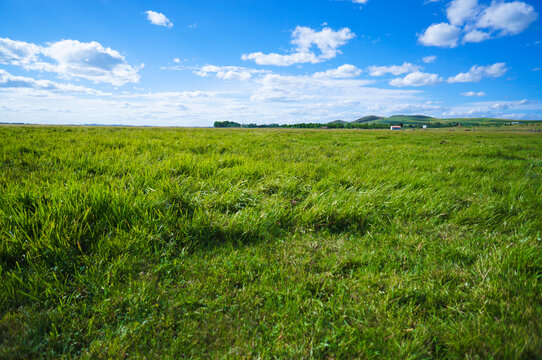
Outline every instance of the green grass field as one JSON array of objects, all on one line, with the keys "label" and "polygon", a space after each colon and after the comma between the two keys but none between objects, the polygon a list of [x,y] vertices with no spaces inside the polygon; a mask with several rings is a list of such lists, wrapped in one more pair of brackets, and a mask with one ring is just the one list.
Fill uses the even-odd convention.
[{"label": "green grass field", "polygon": [[542,359],[542,136],[522,129],[461,131],[251,130],[2,126],[0,130],[0,359],[58,358],[191,358],[440,359]]}]

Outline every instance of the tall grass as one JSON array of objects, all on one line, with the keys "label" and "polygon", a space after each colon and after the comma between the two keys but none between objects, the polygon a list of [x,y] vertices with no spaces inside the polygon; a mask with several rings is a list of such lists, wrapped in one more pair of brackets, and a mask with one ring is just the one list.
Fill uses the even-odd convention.
[{"label": "tall grass", "polygon": [[158,129],[61,127],[0,127],[0,358],[177,358],[181,357],[314,358],[539,358],[542,353],[542,138],[536,134],[504,131],[446,132]]}]

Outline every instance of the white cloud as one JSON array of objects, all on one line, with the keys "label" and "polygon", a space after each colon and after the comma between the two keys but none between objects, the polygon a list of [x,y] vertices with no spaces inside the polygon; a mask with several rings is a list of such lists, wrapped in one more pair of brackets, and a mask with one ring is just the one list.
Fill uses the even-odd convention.
[{"label": "white cloud", "polygon": [[501,35],[514,35],[523,32],[530,24],[536,20],[538,16],[533,7],[523,2],[517,1],[508,3],[494,2],[491,6],[484,10],[476,25],[480,28],[488,28],[493,30],[500,31]]},{"label": "white cloud", "polygon": [[89,124],[87,123],[180,126],[210,126],[214,121],[226,119],[246,123],[279,123],[324,122],[339,118],[350,120],[357,118],[362,114],[376,112],[388,115],[401,109],[435,109],[424,104],[427,102],[422,92],[413,90],[371,88],[367,86],[371,81],[354,79],[314,78],[310,76],[284,76],[276,74],[268,74],[240,83],[224,83],[225,91],[211,93],[202,91],[126,93],[120,93],[107,96],[77,96],[73,93],[27,89],[0,89],[0,108],[7,107],[13,110],[3,114],[3,121],[51,123],[64,124]]},{"label": "white cloud", "polygon": [[425,73],[418,71],[406,75],[404,78],[397,78],[390,81],[390,85],[398,87],[414,86],[418,86],[433,85],[442,82],[442,78],[435,74]]},{"label": "white cloud", "polygon": [[418,37],[419,42],[424,45],[427,46],[448,47],[452,48],[457,46],[461,31],[459,27],[445,23],[438,24],[434,24],[428,27],[425,32]]},{"label": "white cloud", "polygon": [[[326,27],[320,31],[316,31],[310,28],[298,26],[293,32],[291,43],[295,46],[293,54],[282,55],[274,53],[266,54],[259,52],[241,55],[243,60],[252,60],[261,65],[267,65],[286,66],[303,63],[318,63],[335,57],[342,52],[337,49],[349,40],[356,36],[350,29],[346,28],[336,31]],[[314,45],[321,53],[316,55],[313,50]]]},{"label": "white cloud", "polygon": [[[475,102],[459,105],[443,112],[442,117],[486,117],[518,119],[526,119],[528,120],[541,119],[540,113],[541,103],[522,99],[524,100],[508,101],[485,101]],[[517,113],[518,109],[523,113]]]},{"label": "white cloud", "polygon": [[365,4],[370,0],[351,0],[353,3],[358,4]]},{"label": "white cloud", "polygon": [[[95,82],[104,82],[119,86],[129,82],[138,82],[140,77],[138,73],[140,68],[135,68],[129,65],[120,53],[110,48],[106,48],[97,42],[82,43],[76,40],[63,40],[42,46],[30,43],[5,39],[0,39],[0,63],[22,66],[26,70],[53,72],[64,78],[83,78]],[[53,62],[44,60],[40,56],[48,58]]]},{"label": "white cloud", "polygon": [[473,43],[478,43],[487,40],[491,38],[491,34],[482,31],[476,30],[472,30],[470,31],[464,35],[463,40],[464,43],[470,42]]},{"label": "white cloud", "polygon": [[485,66],[474,66],[466,73],[461,73],[448,79],[448,83],[455,83],[476,82],[480,81],[484,77],[498,77],[502,76],[506,73],[508,69],[505,63],[494,63],[496,64]]},{"label": "white cloud", "polygon": [[512,107],[517,107],[526,105],[530,102],[526,99],[522,99],[524,100],[514,101],[501,101],[495,102],[491,104],[488,104],[491,109],[503,110],[507,110],[511,108]]},{"label": "white cloud", "polygon": [[74,92],[92,95],[108,95],[108,94],[92,89],[86,87],[69,84],[63,84],[47,80],[36,80],[32,78],[20,76],[15,76],[0,68],[0,88],[4,89],[13,88],[27,88],[31,89],[74,93]]},{"label": "white cloud", "polygon": [[484,92],[480,92],[468,91],[470,92],[463,93],[460,95],[467,97],[482,97],[486,96],[486,93]]},{"label": "white cloud", "polygon": [[153,24],[159,26],[163,26],[169,28],[173,27],[173,24],[164,14],[149,10],[145,12],[147,15],[147,19]]},{"label": "white cloud", "polygon": [[427,56],[422,58],[423,62],[426,63],[433,63],[437,58],[437,56],[433,55],[429,56]]},{"label": "white cloud", "polygon": [[318,72],[313,74],[313,78],[352,78],[356,77],[360,75],[362,71],[356,67],[349,64],[345,64],[335,69],[328,70],[324,72]]},{"label": "white cloud", "polygon": [[421,67],[417,65],[413,65],[412,63],[405,62],[401,65],[385,66],[370,66],[368,69],[370,76],[381,76],[387,74],[399,75],[420,70]]},{"label": "white cloud", "polygon": [[266,54],[259,52],[247,54],[242,55],[242,60],[254,60],[257,64],[262,65],[289,66],[294,64],[307,63],[318,63],[323,61],[313,53],[296,53],[289,55],[282,55],[274,53]]},{"label": "white cloud", "polygon": [[480,11],[480,7],[477,0],[453,0],[448,4],[447,9],[447,15],[449,22],[453,25],[460,26],[464,25],[466,21],[475,17]]},{"label": "white cloud", "polygon": [[[260,79],[265,75],[273,75],[272,71],[244,67],[232,66],[218,66],[214,65],[194,66],[180,66],[161,67],[162,70],[183,71],[188,70],[192,70],[194,74],[203,77],[214,75],[219,79],[228,80],[234,79],[241,80],[253,80],[257,75]],[[363,71],[354,66],[349,64],[345,64],[336,68],[321,72],[317,72],[310,76],[300,76],[295,78],[302,79],[307,79],[311,77],[315,79],[340,79],[353,78],[359,76]],[[364,84],[372,83],[372,81],[367,80],[363,80]],[[282,79],[286,77],[280,76]]]},{"label": "white cloud", "polygon": [[20,41],[16,41],[6,38],[0,38],[0,64],[21,65],[25,65],[36,61],[38,55],[40,51],[40,47],[34,44],[24,42]]},{"label": "white cloud", "polygon": [[502,76],[507,72],[508,68],[506,67],[506,63],[495,63],[495,64],[488,66],[486,66],[484,70],[484,74],[490,77],[498,77]]},{"label": "white cloud", "polygon": [[279,103],[283,106],[289,104],[298,106],[303,104],[309,112],[318,110],[324,103],[327,111],[341,107],[363,106],[390,105],[395,102],[403,103],[415,101],[418,91],[382,89],[368,87],[372,82],[367,80],[349,79],[319,78],[308,76],[287,76],[276,74],[268,74],[261,78],[256,80],[257,87],[253,92],[251,99],[253,103]]},{"label": "white cloud", "polygon": [[194,74],[203,77],[209,76],[211,74],[215,74],[217,78],[227,80],[247,80],[251,78],[253,74],[264,73],[269,72],[264,70],[259,70],[241,67],[233,66],[224,66],[206,65],[195,69]]},{"label": "white cloud", "polygon": [[104,82],[119,86],[129,82],[138,82],[140,77],[138,73],[139,68],[134,68],[126,63],[125,58],[118,52],[110,48],[106,48],[97,42],[83,43],[76,40],[63,40],[42,48],[42,54],[56,61],[56,64],[37,62],[28,66],[29,69],[55,72],[67,78],[83,78],[95,82]]},{"label": "white cloud", "polygon": [[463,36],[462,43],[478,43],[499,36],[514,35],[522,32],[537,19],[538,15],[532,6],[520,1],[506,2],[502,0],[493,0],[489,6],[478,3],[478,0],[452,0],[447,6],[447,16],[449,23],[434,24],[428,27],[424,33],[418,39],[424,46],[456,47],[461,36]]},{"label": "white cloud", "polygon": [[179,58],[175,58],[174,57],[173,62],[178,64],[182,62],[181,61]]},{"label": "white cloud", "polygon": [[[226,119],[243,123],[279,123],[324,122],[337,119],[352,120],[367,114],[387,116],[396,113],[419,113],[439,117],[449,114],[527,118],[541,118],[542,108],[540,102],[492,102],[447,106],[439,102],[431,101],[426,92],[415,89],[383,89],[370,86],[370,81],[359,79],[316,78],[310,75],[290,76],[269,73],[241,82],[224,82],[221,91],[201,91],[194,88],[176,92],[140,92],[118,91],[112,94],[87,94],[82,88],[80,92],[56,89],[54,84],[42,83],[34,86],[31,79],[10,78],[1,82],[13,82],[8,86],[0,87],[0,108],[2,112],[2,121],[13,122],[31,122],[65,124],[86,124],[90,123],[171,126],[211,126],[214,121]],[[23,84],[14,84],[19,80]],[[185,66],[185,70],[193,70]]]}]

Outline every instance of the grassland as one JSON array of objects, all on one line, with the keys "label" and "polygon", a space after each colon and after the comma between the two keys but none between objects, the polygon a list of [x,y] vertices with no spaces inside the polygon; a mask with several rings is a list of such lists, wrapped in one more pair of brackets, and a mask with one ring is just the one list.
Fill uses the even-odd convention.
[{"label": "grassland", "polygon": [[524,131],[403,131],[241,130],[0,126],[0,359],[41,358],[281,358],[454,359],[458,358],[541,359],[542,349],[542,136]]}]

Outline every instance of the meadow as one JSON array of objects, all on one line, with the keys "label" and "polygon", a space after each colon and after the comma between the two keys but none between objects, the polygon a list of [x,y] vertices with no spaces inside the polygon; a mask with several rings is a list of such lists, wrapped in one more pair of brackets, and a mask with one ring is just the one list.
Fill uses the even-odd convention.
[{"label": "meadow", "polygon": [[99,359],[120,358],[160,359],[164,358],[451,359],[542,359],[542,136],[521,128],[461,130],[401,131],[257,129],[178,129],[97,127],[0,126],[0,359],[63,358]]}]

